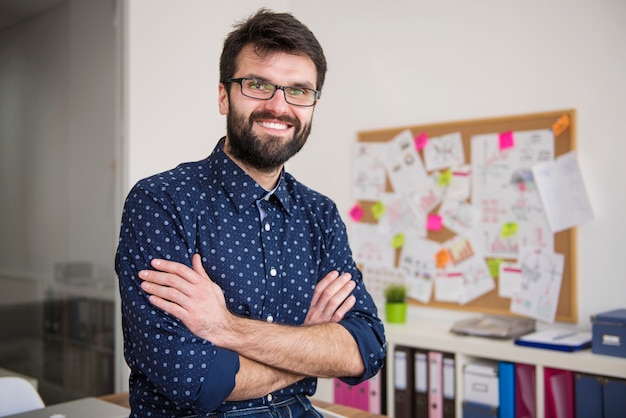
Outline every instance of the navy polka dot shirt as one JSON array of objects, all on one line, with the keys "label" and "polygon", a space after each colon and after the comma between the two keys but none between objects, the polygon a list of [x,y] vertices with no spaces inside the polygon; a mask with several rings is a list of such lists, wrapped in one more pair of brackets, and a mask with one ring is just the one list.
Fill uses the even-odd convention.
[{"label": "navy polka dot shirt", "polygon": [[182,164],[174,169],[139,181],[130,192],[125,203],[116,260],[116,269],[120,286],[125,358],[131,370],[130,385],[131,416],[151,417],[194,416],[213,411],[224,411],[261,405],[298,394],[312,395],[316,388],[316,379],[308,378],[263,398],[237,402],[224,402],[234,386],[239,364],[237,353],[219,347],[191,333],[180,321],[151,305],[145,292],[140,287],[138,271],[149,268],[150,259],[161,258],[182,262],[190,266],[192,255],[199,252],[208,275],[222,288],[230,311],[245,317],[294,325],[302,324],[306,316],[316,283],[330,271],[350,272],[357,285],[353,292],[358,302],[341,322],[358,343],[366,370],[362,377],[342,379],[353,385],[376,374],[383,364],[386,346],[383,326],[372,299],[365,289],[360,272],[353,261],[344,225],[334,203],[328,198],[308,188],[284,171],[274,193],[269,194],[233,162],[222,150],[223,139],[206,160]]}]

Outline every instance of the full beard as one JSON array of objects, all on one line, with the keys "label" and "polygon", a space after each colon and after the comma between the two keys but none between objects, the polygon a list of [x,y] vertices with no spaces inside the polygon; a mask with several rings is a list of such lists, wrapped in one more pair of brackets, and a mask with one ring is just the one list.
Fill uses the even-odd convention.
[{"label": "full beard", "polygon": [[[311,123],[302,125],[299,120],[286,116],[276,116],[268,112],[261,111],[252,113],[248,119],[231,108],[227,116],[227,133],[232,157],[260,171],[272,171],[283,166],[288,160],[302,149],[311,131]],[[255,121],[264,119],[275,119],[292,125],[295,131],[292,138],[286,140],[280,137],[269,135],[261,138],[252,131]]]}]

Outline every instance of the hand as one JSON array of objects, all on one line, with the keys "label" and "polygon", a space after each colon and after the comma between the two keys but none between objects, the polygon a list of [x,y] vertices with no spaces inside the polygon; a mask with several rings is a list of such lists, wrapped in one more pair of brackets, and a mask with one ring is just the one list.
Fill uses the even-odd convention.
[{"label": "hand", "polygon": [[356,285],[348,272],[341,275],[336,271],[331,271],[321,280],[316,285],[310,307],[303,325],[311,325],[332,322],[339,322],[344,316],[356,303],[356,299],[354,295],[350,295]]},{"label": "hand", "polygon": [[203,268],[200,255],[196,253],[192,259],[193,270],[185,265],[180,263],[158,259],[152,260],[151,265],[157,270],[144,270],[139,272],[139,276],[143,281],[141,285],[142,289],[151,295],[150,300],[154,305],[179,319],[188,327],[191,332],[200,337],[211,341],[217,345],[232,319],[233,315],[228,311],[223,293],[220,287],[211,280]]}]

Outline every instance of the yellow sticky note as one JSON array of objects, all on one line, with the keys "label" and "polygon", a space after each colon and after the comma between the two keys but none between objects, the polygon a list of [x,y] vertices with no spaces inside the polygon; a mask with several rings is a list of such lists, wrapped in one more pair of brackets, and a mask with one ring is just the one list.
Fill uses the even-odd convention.
[{"label": "yellow sticky note", "polygon": [[449,168],[440,173],[438,177],[437,182],[438,186],[443,187],[448,186],[450,183],[452,179],[453,174],[451,169]]},{"label": "yellow sticky note", "polygon": [[405,238],[404,234],[403,233],[399,233],[394,236],[392,240],[392,247],[395,249],[401,248],[404,246]]},{"label": "yellow sticky note", "polygon": [[499,276],[499,274],[500,266],[503,261],[500,257],[496,259],[488,259],[487,262],[490,273],[491,276],[495,278]]},{"label": "yellow sticky note", "polygon": [[501,233],[501,237],[504,238],[510,237],[516,234],[518,229],[518,223],[514,222],[507,222],[502,225]]},{"label": "yellow sticky note", "polygon": [[384,214],[386,209],[384,205],[381,201],[377,201],[371,208],[372,213],[374,218],[377,220]]}]

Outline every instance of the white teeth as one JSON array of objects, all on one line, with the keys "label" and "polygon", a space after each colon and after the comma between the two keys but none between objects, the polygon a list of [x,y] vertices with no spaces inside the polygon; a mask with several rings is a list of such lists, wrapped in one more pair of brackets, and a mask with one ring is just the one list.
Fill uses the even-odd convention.
[{"label": "white teeth", "polygon": [[265,127],[272,129],[276,129],[283,130],[288,128],[288,125],[280,123],[270,122],[259,122],[259,124]]}]

